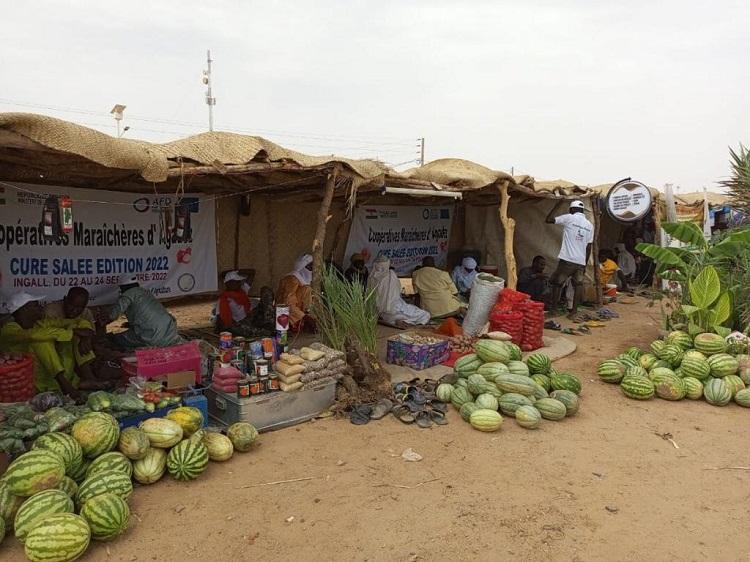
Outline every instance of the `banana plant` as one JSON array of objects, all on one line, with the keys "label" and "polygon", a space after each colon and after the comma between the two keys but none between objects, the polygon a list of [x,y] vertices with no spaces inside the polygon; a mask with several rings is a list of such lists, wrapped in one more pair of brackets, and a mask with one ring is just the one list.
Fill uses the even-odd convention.
[{"label": "banana plant", "polygon": [[724,337],[730,334],[731,330],[723,325],[732,316],[732,299],[729,291],[722,292],[719,275],[715,267],[708,265],[695,278],[689,281],[689,294],[692,304],[682,304],[681,311],[686,316],[688,323],[688,331],[692,336],[703,332],[714,331]]}]

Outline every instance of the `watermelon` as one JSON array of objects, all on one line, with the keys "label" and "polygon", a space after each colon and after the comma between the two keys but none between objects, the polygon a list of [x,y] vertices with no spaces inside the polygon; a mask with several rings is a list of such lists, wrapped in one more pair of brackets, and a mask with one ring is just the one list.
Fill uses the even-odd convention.
[{"label": "watermelon", "polygon": [[469,420],[470,425],[475,429],[485,432],[493,432],[498,430],[501,428],[503,420],[502,416],[497,411],[486,409],[482,409],[480,408],[471,413]]},{"label": "watermelon", "polygon": [[707,361],[710,366],[712,376],[720,378],[736,374],[739,368],[739,364],[737,360],[730,355],[723,353],[718,353],[710,356]]},{"label": "watermelon", "polygon": [[665,344],[661,350],[659,357],[661,359],[668,362],[672,367],[678,367],[682,361],[684,357],[684,352],[682,348],[678,345],[674,344]]},{"label": "watermelon", "polygon": [[674,401],[683,399],[686,394],[686,389],[682,379],[674,374],[664,374],[653,377],[652,381],[654,385],[656,395],[666,400],[670,400]]},{"label": "watermelon", "polygon": [[465,373],[470,374],[476,372],[483,362],[477,355],[472,353],[459,358],[454,364],[454,372],[462,376]]},{"label": "watermelon", "polygon": [[551,389],[551,384],[550,377],[546,375],[542,374],[533,374],[530,378],[536,383],[544,389],[545,391],[549,392]]},{"label": "watermelon", "polygon": [[467,402],[472,402],[473,398],[467,387],[466,389],[457,385],[453,390],[451,397],[451,402],[456,409],[460,409],[463,404]]},{"label": "watermelon", "polygon": [[685,352],[685,358],[692,357],[692,358],[703,359],[707,359],[706,355],[705,355],[699,351],[694,349],[690,349]]},{"label": "watermelon", "polygon": [[473,402],[469,401],[462,404],[459,410],[459,414],[464,421],[468,422],[471,414],[480,408]]},{"label": "watermelon", "polygon": [[539,428],[542,417],[540,412],[534,406],[528,405],[524,405],[518,407],[515,411],[515,418],[519,426],[528,429],[534,429]]},{"label": "watermelon", "polygon": [[559,373],[551,376],[551,388],[554,390],[569,390],[579,395],[581,394],[582,388],[580,380],[574,375],[567,373]]},{"label": "watermelon", "polygon": [[534,390],[533,397],[536,399],[545,398],[549,396],[549,394],[545,388],[533,381],[532,381],[534,385]]},{"label": "watermelon", "polygon": [[651,370],[648,377],[653,382],[657,377],[669,375],[670,376],[676,376],[676,373],[672,369],[668,368],[657,367]]},{"label": "watermelon", "polygon": [[189,437],[187,439],[195,443],[201,443],[203,442],[203,438],[205,434],[205,430],[201,429],[194,433]]},{"label": "watermelon", "polygon": [[484,362],[497,362],[506,363],[510,362],[512,351],[507,343],[486,339],[480,339],[475,344],[474,349],[477,356]]},{"label": "watermelon", "polygon": [[666,344],[664,341],[660,340],[655,340],[650,344],[650,348],[653,354],[659,358],[661,358],[661,352],[663,348]]},{"label": "watermelon", "polygon": [[500,411],[504,414],[509,415],[515,415],[516,410],[521,406],[527,405],[532,406],[532,400],[526,396],[516,393],[507,393],[502,395],[498,401]]},{"label": "watermelon", "polygon": [[745,384],[739,376],[735,375],[728,375],[722,378],[727,386],[728,386],[733,397],[739,391],[745,388]]},{"label": "watermelon", "polygon": [[42,491],[28,498],[19,508],[14,521],[15,536],[23,544],[28,534],[34,526],[41,520],[51,515],[63,513],[74,513],[74,507],[73,500],[64,492],[56,489]]},{"label": "watermelon", "polygon": [[522,352],[521,348],[517,345],[511,342],[505,342],[506,345],[509,351],[509,359],[512,361],[522,361]]},{"label": "watermelon", "polygon": [[657,361],[653,363],[652,367],[648,370],[651,372],[655,369],[660,368],[672,369],[672,366],[667,362],[663,360],[659,359]]},{"label": "watermelon", "polygon": [[14,495],[11,491],[9,486],[5,482],[0,480],[0,518],[4,523],[5,529],[9,531],[13,528],[13,524],[17,511],[25,500],[26,497]]},{"label": "watermelon", "polygon": [[130,460],[138,460],[143,458],[146,454],[150,446],[150,441],[147,435],[140,429],[133,427],[128,427],[121,432],[118,443],[118,450]]},{"label": "watermelon", "polygon": [[699,380],[706,380],[710,375],[711,371],[711,367],[708,361],[704,358],[686,355],[682,362],[680,367],[682,376],[685,377],[692,377]]},{"label": "watermelon", "polygon": [[625,376],[637,376],[648,377],[648,372],[640,366],[629,366],[626,370]]},{"label": "watermelon", "polygon": [[545,419],[556,421],[560,420],[566,417],[567,411],[565,404],[557,399],[551,398],[543,398],[534,402],[534,407],[540,412],[541,416]]},{"label": "watermelon", "polygon": [[639,400],[645,400],[653,398],[655,393],[654,384],[648,379],[643,377],[636,376],[632,377],[624,377],[620,384],[621,390],[626,397]]},{"label": "watermelon", "polygon": [[129,477],[132,476],[132,466],[131,462],[126,456],[119,452],[111,451],[100,456],[93,460],[87,469],[86,478],[89,478],[93,475],[100,472],[110,470],[117,470],[122,472]]},{"label": "watermelon", "polygon": [[89,544],[91,536],[88,524],[82,517],[71,513],[64,513],[50,516],[39,522],[27,535],[25,545],[25,554],[30,562],[69,562],[77,559],[85,552]]},{"label": "watermelon", "polygon": [[441,402],[445,403],[450,402],[451,397],[453,389],[453,385],[446,383],[442,383],[437,386],[435,393],[437,399]]},{"label": "watermelon", "polygon": [[77,505],[81,506],[94,497],[106,493],[114,493],[126,500],[130,497],[133,487],[129,476],[118,470],[111,470],[99,472],[86,479],[80,486],[76,497]]},{"label": "watermelon", "polygon": [[744,407],[750,407],[750,388],[747,388],[740,390],[735,394],[734,399],[737,404]]},{"label": "watermelon", "polygon": [[202,412],[197,408],[189,406],[183,406],[172,409],[167,413],[166,418],[176,422],[182,427],[184,436],[188,437],[203,427],[205,421]]},{"label": "watermelon", "polygon": [[526,364],[521,361],[512,360],[509,361],[507,366],[510,373],[525,376],[530,376],[530,372],[529,368]]},{"label": "watermelon", "polygon": [[171,420],[163,418],[150,418],[143,421],[139,427],[148,437],[151,447],[160,448],[169,448],[175,445],[183,439],[183,431],[181,426],[177,423]]},{"label": "watermelon", "polygon": [[507,374],[500,375],[495,379],[495,383],[500,390],[504,393],[516,393],[523,394],[528,396],[533,395],[538,385],[527,376],[519,375],[509,373]]},{"label": "watermelon", "polygon": [[639,366],[639,361],[626,353],[624,353],[617,356],[616,359],[627,367],[634,366]]},{"label": "watermelon", "polygon": [[636,360],[639,360],[640,358],[644,353],[641,349],[635,346],[632,346],[627,349],[625,353],[631,357]]},{"label": "watermelon", "polygon": [[574,392],[567,390],[555,390],[550,395],[550,397],[563,403],[566,408],[566,416],[573,416],[578,412],[580,405],[580,399]]},{"label": "watermelon", "polygon": [[692,400],[696,400],[700,399],[703,395],[703,383],[696,378],[688,376],[682,378],[683,383],[685,387],[686,393],[685,397]]},{"label": "watermelon", "polygon": [[171,476],[178,480],[186,481],[195,479],[205,471],[208,465],[209,459],[207,448],[201,443],[195,443],[185,439],[173,447],[169,452],[167,458],[167,468]]},{"label": "watermelon", "polygon": [[475,404],[481,409],[488,409],[497,411],[498,407],[498,401],[495,397],[488,393],[484,393],[477,396],[475,400]]},{"label": "watermelon", "polygon": [[127,502],[117,494],[111,493],[105,493],[94,497],[85,502],[80,511],[80,515],[88,522],[91,532],[91,537],[96,540],[103,541],[112,540],[124,532],[128,527],[130,511]]},{"label": "watermelon", "polygon": [[44,490],[57,488],[65,474],[65,469],[63,461],[60,456],[53,452],[45,449],[34,449],[21,455],[10,464],[3,476],[3,480],[8,486],[11,493],[18,496],[31,496]]},{"label": "watermelon", "polygon": [[44,449],[49,450],[57,454],[62,460],[66,470],[66,474],[70,475],[75,468],[82,462],[83,454],[81,446],[74,438],[67,434],[59,432],[52,432],[39,436],[33,444],[33,449]]},{"label": "watermelon", "polygon": [[722,378],[712,378],[704,384],[704,396],[707,402],[715,406],[725,406],[731,401],[732,397],[731,390]]},{"label": "watermelon", "polygon": [[734,356],[738,363],[738,371],[737,373],[746,385],[750,385],[750,355],[744,354],[741,354]]},{"label": "watermelon", "polygon": [[72,427],[71,434],[81,446],[83,454],[86,458],[92,459],[104,453],[112,450],[117,445],[119,437],[119,425],[116,419],[108,414],[100,412],[91,412],[83,416],[76,421]]},{"label": "watermelon", "polygon": [[482,375],[478,374],[473,374],[468,376],[467,383],[468,383],[467,387],[469,391],[473,396],[477,396],[478,394],[482,393],[482,389],[484,385],[487,381]]},{"label": "watermelon", "polygon": [[466,378],[460,378],[454,382],[454,389],[460,387],[464,388],[464,389],[468,390],[468,383]]},{"label": "watermelon", "polygon": [[526,360],[529,370],[531,374],[537,374],[546,375],[552,366],[552,361],[548,356],[542,353],[533,353],[528,356]]},{"label": "watermelon", "polygon": [[236,451],[243,452],[249,451],[258,437],[258,432],[256,428],[250,424],[245,422],[237,422],[228,427],[226,434],[231,441]]},{"label": "watermelon", "polygon": [[667,335],[666,340],[665,340],[667,344],[674,344],[678,346],[685,351],[690,350],[693,346],[693,338],[687,333],[683,331],[673,331]]},{"label": "watermelon", "polygon": [[694,348],[704,354],[709,356],[725,352],[727,347],[726,341],[720,335],[712,333],[702,333],[695,336],[693,344]]},{"label": "watermelon", "polygon": [[206,446],[210,461],[225,461],[231,458],[233,454],[234,448],[230,439],[224,435],[218,432],[206,431],[201,442]]},{"label": "watermelon", "polygon": [[646,370],[650,370],[658,359],[654,354],[650,353],[644,353],[639,359],[639,365]]},{"label": "watermelon", "polygon": [[141,484],[151,484],[159,480],[163,475],[166,469],[167,452],[163,449],[159,448],[149,448],[144,458],[138,460],[133,463],[133,476],[136,481]]},{"label": "watermelon", "polygon": [[490,363],[486,363],[482,365],[477,369],[476,373],[483,376],[487,381],[493,382],[498,375],[503,374],[510,372],[508,366],[503,363],[495,362]]},{"label": "watermelon", "polygon": [[69,497],[73,498],[76,496],[78,488],[78,484],[71,478],[65,475],[56,489],[61,490],[66,493]]},{"label": "watermelon", "polygon": [[611,360],[606,360],[599,364],[597,371],[599,378],[603,381],[609,383],[619,383],[625,374],[627,367],[618,360],[610,359]]},{"label": "watermelon", "polygon": [[483,385],[482,392],[484,394],[489,394],[493,396],[498,400],[504,393],[493,383],[488,382]]},{"label": "watermelon", "polygon": [[79,484],[85,479],[87,470],[91,462],[89,459],[83,459],[81,463],[71,472],[70,477],[74,480]]}]

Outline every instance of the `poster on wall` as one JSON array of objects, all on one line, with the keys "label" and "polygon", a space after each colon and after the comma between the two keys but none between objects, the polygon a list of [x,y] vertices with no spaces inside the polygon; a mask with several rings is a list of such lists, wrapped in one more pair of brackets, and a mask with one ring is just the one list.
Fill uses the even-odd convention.
[{"label": "poster on wall", "polygon": [[[215,202],[196,195],[184,195],[177,205],[173,195],[138,194],[3,182],[0,197],[0,303],[4,312],[8,296],[21,291],[44,297],[46,301],[59,300],[72,286],[88,289],[93,305],[113,303],[117,298],[119,277],[124,274],[132,274],[159,299],[217,290],[215,227]],[[60,202],[58,210],[51,202]]]},{"label": "poster on wall", "polygon": [[345,255],[345,266],[348,267],[350,256],[355,253],[361,253],[370,269],[377,256],[386,255],[391,261],[391,265],[399,275],[410,275],[426,256],[433,256],[438,267],[445,267],[447,262],[448,246],[454,209],[452,206],[440,207],[406,206],[363,206],[355,209]]}]

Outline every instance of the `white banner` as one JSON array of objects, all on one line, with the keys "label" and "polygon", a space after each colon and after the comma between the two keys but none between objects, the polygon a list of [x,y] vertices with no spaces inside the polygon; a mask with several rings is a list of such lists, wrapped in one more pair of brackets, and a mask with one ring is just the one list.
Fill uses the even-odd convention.
[{"label": "white banner", "polygon": [[[117,296],[119,275],[126,273],[136,274],[141,284],[160,299],[217,290],[215,227],[215,202],[196,195],[185,195],[178,207],[182,219],[179,232],[175,227],[174,196],[92,190],[2,182],[0,186],[0,293],[3,307],[8,296],[21,291],[42,296],[48,301],[61,299],[71,287],[79,286],[89,290],[92,305],[113,303]],[[45,202],[50,195],[70,198],[72,214],[72,230],[51,241],[45,238],[42,225]],[[173,209],[168,221],[161,209]]]},{"label": "white banner", "polygon": [[434,256],[437,267],[445,267],[447,262],[448,245],[453,214],[453,207],[392,206],[363,206],[355,209],[345,257],[345,267],[348,267],[350,256],[355,253],[362,253],[369,268],[379,255],[384,255],[390,258],[392,266],[399,275],[410,275],[426,256]]}]

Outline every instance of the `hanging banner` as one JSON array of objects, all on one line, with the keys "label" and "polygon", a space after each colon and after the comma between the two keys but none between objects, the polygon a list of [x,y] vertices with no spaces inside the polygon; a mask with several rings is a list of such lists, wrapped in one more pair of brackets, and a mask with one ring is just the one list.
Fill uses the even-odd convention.
[{"label": "hanging banner", "polygon": [[629,223],[637,221],[644,217],[651,210],[652,202],[652,197],[651,192],[647,186],[640,182],[628,179],[618,182],[611,188],[606,197],[606,205],[608,213],[614,220],[625,223]]},{"label": "hanging banner", "polygon": [[[135,274],[142,285],[160,299],[217,290],[215,227],[215,202],[196,195],[185,195],[176,206],[174,195],[150,195],[2,182],[0,186],[0,296],[2,311],[9,296],[21,291],[45,297],[45,301],[60,300],[71,287],[83,287],[89,291],[92,305],[108,304],[116,301],[120,274]],[[62,200],[60,212],[63,227],[57,229],[53,240],[43,236],[50,215],[57,216],[58,209],[49,209],[49,200]],[[72,224],[72,229],[64,227],[66,217]]]},{"label": "hanging banner", "polygon": [[383,255],[391,259],[391,265],[399,275],[410,275],[426,256],[434,256],[437,267],[445,267],[447,263],[448,245],[454,207],[393,206],[363,206],[355,209],[345,255],[345,264],[347,268],[352,254],[359,253],[363,255],[369,268],[378,256]]}]

